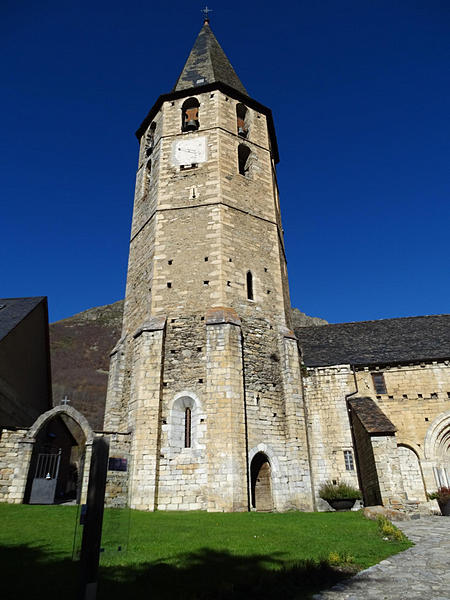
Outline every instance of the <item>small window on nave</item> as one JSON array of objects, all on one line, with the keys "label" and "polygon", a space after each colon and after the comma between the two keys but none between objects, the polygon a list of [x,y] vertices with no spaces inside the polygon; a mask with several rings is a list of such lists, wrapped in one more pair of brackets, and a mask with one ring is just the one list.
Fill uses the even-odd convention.
[{"label": "small window on nave", "polygon": [[345,467],[347,471],[353,471],[354,469],[354,465],[353,454],[351,450],[345,450],[343,451],[344,455]]},{"label": "small window on nave", "polygon": [[186,448],[190,448],[191,446],[191,408],[187,407],[185,409],[184,424],[185,436],[185,440],[184,447]]},{"label": "small window on nave", "polygon": [[387,394],[387,390],[385,381],[383,373],[372,373],[372,378],[375,391],[377,395],[383,394]]}]

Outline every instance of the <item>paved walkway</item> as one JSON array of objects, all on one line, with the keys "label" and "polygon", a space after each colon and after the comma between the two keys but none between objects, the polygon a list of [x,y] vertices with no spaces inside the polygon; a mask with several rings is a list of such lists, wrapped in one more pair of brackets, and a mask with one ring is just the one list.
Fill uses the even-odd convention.
[{"label": "paved walkway", "polygon": [[450,517],[432,516],[395,524],[416,546],[391,557],[322,593],[313,597],[318,600],[450,600]]}]

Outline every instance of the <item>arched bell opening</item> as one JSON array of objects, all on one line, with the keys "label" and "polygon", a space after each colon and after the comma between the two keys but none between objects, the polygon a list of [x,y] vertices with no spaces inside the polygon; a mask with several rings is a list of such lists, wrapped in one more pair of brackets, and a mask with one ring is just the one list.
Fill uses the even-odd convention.
[{"label": "arched bell opening", "polygon": [[251,462],[250,470],[251,480],[251,504],[253,509],[262,512],[268,512],[273,510],[274,508],[272,492],[272,476],[270,463],[268,458],[263,452],[258,452]]},{"label": "arched bell opening", "polygon": [[195,98],[189,98],[183,103],[182,108],[182,132],[194,131],[199,129],[199,109],[200,105],[198,100]]},{"label": "arched bell opening", "polygon": [[145,145],[146,149],[146,157],[150,156],[153,151],[155,140],[156,123],[152,122],[149,127],[146,137],[146,141]]},{"label": "arched bell opening", "polygon": [[244,144],[239,144],[238,149],[238,172],[245,177],[250,177],[251,157],[251,151],[249,147]]},{"label": "arched bell opening", "polygon": [[35,442],[30,462],[24,498],[24,503],[35,504],[59,504],[69,502],[79,503],[83,477],[85,454],[86,436],[79,424],[67,414],[60,412],[44,422],[34,435]]},{"label": "arched bell opening", "polygon": [[246,106],[239,102],[236,106],[237,133],[240,137],[247,138],[249,133],[248,120],[248,111]]}]

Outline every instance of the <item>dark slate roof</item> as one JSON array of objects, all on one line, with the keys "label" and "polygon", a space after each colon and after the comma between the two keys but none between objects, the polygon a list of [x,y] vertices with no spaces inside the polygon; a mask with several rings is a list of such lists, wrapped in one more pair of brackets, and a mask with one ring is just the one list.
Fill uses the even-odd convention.
[{"label": "dark slate roof", "polygon": [[30,297],[26,298],[14,298],[0,299],[0,340],[5,337],[41,302],[45,301],[46,297]]},{"label": "dark slate roof", "polygon": [[360,397],[349,400],[350,405],[352,409],[356,414],[365,430],[370,434],[391,434],[395,433],[397,429],[375,402],[374,400],[368,397]]},{"label": "dark slate roof", "polygon": [[205,22],[196,40],[180,76],[172,91],[174,92],[204,85],[210,83],[221,82],[242,93],[248,95],[246,91],[207,22]]},{"label": "dark slate roof", "polygon": [[356,366],[380,364],[409,363],[450,358],[450,315],[436,315],[432,316],[413,317],[335,324],[298,328],[295,331],[302,350],[305,366],[323,366],[341,364],[351,364]]}]

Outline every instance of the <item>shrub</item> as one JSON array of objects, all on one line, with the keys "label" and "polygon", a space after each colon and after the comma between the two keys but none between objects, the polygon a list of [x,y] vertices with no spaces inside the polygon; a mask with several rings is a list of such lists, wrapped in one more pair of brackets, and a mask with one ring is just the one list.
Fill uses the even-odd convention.
[{"label": "shrub", "polygon": [[338,481],[334,484],[332,481],[328,480],[321,485],[319,489],[319,495],[322,499],[327,501],[331,500],[346,499],[361,499],[361,493],[358,489],[353,486],[349,484],[344,482]]},{"label": "shrub", "polygon": [[428,498],[431,500],[435,499],[441,502],[445,503],[449,501],[450,501],[450,487],[441,486],[436,492],[430,493],[428,494]]},{"label": "shrub", "polygon": [[380,534],[384,537],[392,541],[404,541],[407,539],[402,532],[396,527],[383,515],[378,515],[376,519]]},{"label": "shrub", "polygon": [[355,562],[355,558],[349,552],[343,552],[333,551],[329,553],[328,559],[328,563],[334,566],[339,565],[346,565],[351,564]]}]

